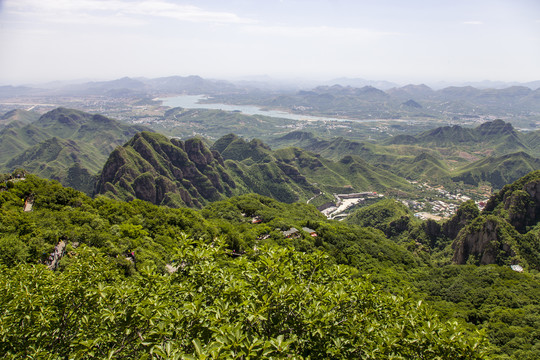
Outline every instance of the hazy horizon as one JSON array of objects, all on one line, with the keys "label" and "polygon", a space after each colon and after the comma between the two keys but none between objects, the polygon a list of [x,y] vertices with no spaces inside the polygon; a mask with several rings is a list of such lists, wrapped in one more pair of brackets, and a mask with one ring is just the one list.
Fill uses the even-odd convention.
[{"label": "hazy horizon", "polygon": [[304,81],[326,81],[341,77],[394,82],[401,85],[411,83],[420,84],[480,82],[486,80],[497,82],[528,82],[540,80],[540,3],[532,0],[516,1],[441,1],[427,4],[423,1],[281,0],[256,1],[238,0],[223,2],[208,0],[175,1],[169,0],[46,0],[0,0],[0,85],[36,84],[54,81],[85,80],[110,80],[126,77],[198,76],[216,79],[232,79],[267,76],[278,81],[297,79]]}]

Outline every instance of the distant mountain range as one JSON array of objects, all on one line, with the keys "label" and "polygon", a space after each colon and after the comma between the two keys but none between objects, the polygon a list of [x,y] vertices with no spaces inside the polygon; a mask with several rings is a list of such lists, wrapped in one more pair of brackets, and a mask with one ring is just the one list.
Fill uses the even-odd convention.
[{"label": "distant mountain range", "polygon": [[256,104],[263,107],[282,109],[297,114],[311,115],[335,118],[336,117],[360,120],[397,119],[436,119],[450,121],[473,120],[488,116],[502,117],[506,118],[513,117],[517,120],[530,119],[526,124],[533,127],[537,126],[535,115],[540,111],[540,89],[533,89],[523,86],[514,86],[502,89],[480,89],[469,86],[461,87],[451,87],[435,90],[423,84],[391,88],[384,91],[372,86],[354,87],[335,84],[315,87],[309,90],[302,90],[295,92],[271,93],[248,91],[231,92],[213,95],[211,101],[216,103],[239,104]]},{"label": "distant mountain range", "polygon": [[259,83],[239,82],[235,83],[221,80],[205,79],[198,76],[171,76],[152,79],[127,77],[110,81],[90,82],[45,88],[37,88],[26,86],[0,86],[0,99],[40,98],[102,96],[112,99],[135,100],[134,104],[156,104],[152,99],[159,96],[167,96],[179,94],[202,94],[210,96],[206,102],[242,105],[256,105],[263,108],[284,110],[293,114],[357,120],[402,120],[419,119],[424,122],[434,119],[450,123],[455,122],[459,123],[498,118],[502,118],[524,129],[535,129],[540,127],[536,114],[540,113],[540,81],[503,87],[449,86],[436,90],[424,84],[399,86],[386,82],[373,82],[360,79],[336,79],[335,83],[328,82],[318,86],[300,89],[289,86],[278,88]]},{"label": "distant mountain range", "polygon": [[[540,88],[540,80],[527,82],[514,82],[494,81],[484,80],[486,81],[466,82],[430,82],[430,87],[434,89],[442,89],[448,87],[464,87],[469,86],[481,89],[501,89],[516,86],[524,86],[533,90]],[[344,86],[361,87],[368,86],[372,86],[385,91],[393,88],[397,88],[401,87],[397,83],[386,81],[368,80],[360,78],[352,78],[343,77],[339,78],[335,78],[325,83],[329,85],[338,84]]]},{"label": "distant mountain range", "polygon": [[399,176],[414,180],[428,180],[432,182],[450,180],[457,182],[462,181],[467,184],[477,185],[482,181],[487,181],[497,188],[515,180],[529,172],[540,168],[538,140],[540,135],[540,131],[530,132],[520,132],[515,130],[511,124],[500,120],[483,123],[475,128],[456,126],[439,127],[416,135],[401,135],[375,143],[354,141],[340,137],[327,140],[319,138],[308,132],[296,131],[270,141],[270,146],[283,147],[295,146],[317,153],[329,159],[337,160],[349,155],[358,156],[373,165],[391,172]]},{"label": "distant mountain range", "polygon": [[[133,78],[127,77],[106,81],[75,82],[65,83],[60,82],[37,85],[14,86],[8,85],[0,86],[0,98],[25,95],[41,95],[47,93],[53,95],[68,94],[75,95],[133,95],[158,92],[163,93],[190,93],[195,94],[234,93],[252,91],[258,88],[265,91],[271,89],[278,91],[290,92],[292,87],[289,83],[281,81],[274,81],[270,78],[264,78],[256,80],[226,81],[227,80],[205,79],[196,75],[189,76],[172,76],[148,79],[149,78]],[[532,91],[540,88],[540,80],[522,83],[516,82],[496,82],[492,81],[455,83],[436,83],[432,87],[422,84],[401,86],[394,82],[369,80],[358,78],[342,78],[318,82],[322,86],[312,85],[316,82],[304,82],[304,88],[314,87],[316,92],[328,87],[355,88],[375,88],[390,94],[406,94],[416,96],[420,95],[419,89],[425,95],[438,92],[445,89],[455,89],[447,92],[462,91],[465,95],[471,88],[481,92],[488,90],[504,90],[510,88],[527,88]]]},{"label": "distant mountain range", "polygon": [[101,95],[111,97],[142,97],[153,94],[158,93],[162,94],[166,93],[179,94],[185,93],[192,94],[209,94],[227,92],[237,92],[240,88],[229,82],[221,80],[212,80],[204,79],[198,76],[172,76],[152,79],[140,78],[132,78],[126,77],[119,79],[108,81],[89,82],[74,84],[49,84],[45,87],[15,86],[0,86],[0,98],[7,98],[17,96],[41,96],[45,95],[56,96],[78,96]]},{"label": "distant mountain range", "polygon": [[[511,124],[500,120],[484,123],[475,128],[452,126],[441,127],[410,136],[398,136],[376,143],[352,141],[343,138],[321,139],[308,132],[295,131],[270,141],[275,150],[258,139],[248,141],[233,134],[223,136],[210,146],[202,139],[196,138],[183,141],[148,131],[145,127],[128,125],[103,116],[70,109],[58,108],[37,118],[33,113],[20,111],[10,112],[1,117],[7,119],[0,133],[0,169],[7,172],[19,168],[56,180],[90,194],[99,193],[126,200],[140,198],[156,204],[197,207],[235,195],[253,192],[285,202],[306,201],[312,198],[319,204],[332,201],[334,193],[373,191],[379,192],[392,191],[409,193],[414,189],[406,179],[448,184],[461,182],[474,186],[487,182],[498,188],[540,167],[539,152],[539,131],[526,133],[515,130]],[[388,96],[375,91],[373,96]]]}]

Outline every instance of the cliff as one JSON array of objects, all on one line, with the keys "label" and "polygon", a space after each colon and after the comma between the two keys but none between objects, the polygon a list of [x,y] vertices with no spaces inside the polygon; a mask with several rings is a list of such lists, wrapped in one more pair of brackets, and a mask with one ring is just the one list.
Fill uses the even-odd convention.
[{"label": "cliff", "polygon": [[97,184],[96,193],[101,194],[108,194],[113,197],[129,200],[136,198],[158,204],[177,206],[185,205],[198,208],[208,202],[220,200],[227,196],[231,196],[235,184],[228,175],[223,167],[223,160],[219,153],[210,151],[199,139],[191,139],[184,142],[176,139],[168,139],[162,135],[146,132],[142,132],[137,134],[123,146],[118,148],[113,151],[104,167]]},{"label": "cliff", "polygon": [[[499,192],[491,197],[483,212],[471,221],[464,221],[468,224],[460,230],[452,246],[454,250],[453,261],[458,264],[470,263],[483,265],[488,264],[524,264],[540,270],[540,170],[537,170],[506,186]],[[455,225],[460,223],[457,216],[445,225],[449,233],[456,230]]]}]

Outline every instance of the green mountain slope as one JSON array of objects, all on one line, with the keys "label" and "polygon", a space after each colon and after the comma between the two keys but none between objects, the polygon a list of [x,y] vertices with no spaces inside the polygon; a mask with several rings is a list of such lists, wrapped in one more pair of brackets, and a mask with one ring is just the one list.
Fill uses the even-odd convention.
[{"label": "green mountain slope", "polygon": [[225,160],[225,166],[241,192],[253,192],[274,198],[280,201],[290,203],[301,200],[305,201],[321,191],[309,182],[299,169],[278,159],[273,151],[259,140],[254,139],[249,142],[235,135],[231,134],[223,137],[214,143],[212,149],[221,153]]},{"label": "green mountain slope", "polygon": [[53,178],[57,180],[64,177],[58,171],[64,170],[75,162],[81,162],[92,164],[94,169],[100,165],[91,157],[82,153],[83,159],[78,156],[83,152],[76,142],[69,140],[64,140],[54,137],[38,144],[11,159],[6,164],[7,168],[21,167],[33,173],[39,173],[48,178]]},{"label": "green mountain slope", "polygon": [[30,147],[35,145],[51,137],[47,132],[32,124],[28,124],[18,121],[13,121],[0,131],[0,164],[7,162],[11,158],[19,154]]},{"label": "green mountain slope", "polygon": [[[89,194],[93,193],[93,177],[86,178],[86,174],[95,174],[101,170],[111,151],[117,146],[123,143],[144,127],[127,125],[100,115],[87,113],[72,109],[58,108],[45,114],[30,124],[25,124],[20,121],[13,121],[0,132],[0,163],[4,169],[9,171],[21,167],[41,176],[58,180],[66,185],[72,186]],[[69,169],[78,173],[78,177],[69,176]]]},{"label": "green mountain slope", "polygon": [[421,133],[415,136],[407,135],[399,135],[388,140],[376,143],[354,141],[340,137],[327,140],[315,137],[311,132],[295,131],[270,141],[272,145],[280,147],[295,146],[316,153],[333,160],[338,160],[348,155],[357,155],[370,164],[390,172],[398,176],[413,180],[426,181],[433,184],[438,183],[463,182],[476,187],[480,181],[488,181],[497,189],[529,172],[540,168],[536,156],[540,154],[540,144],[538,132],[517,132],[512,125],[501,120],[489,121],[475,128],[466,128],[459,126],[441,127]]},{"label": "green mountain slope", "polygon": [[116,198],[128,200],[138,198],[157,204],[176,206],[186,205],[198,207],[210,201],[215,201],[231,195],[235,185],[223,168],[223,161],[218,153],[211,152],[200,139],[191,139],[184,142],[174,139],[170,140],[163,135],[146,132],[137,134],[123,146],[115,149],[110,155],[100,175],[96,189],[97,194],[107,194]]},{"label": "green mountain slope", "polygon": [[535,152],[535,154],[540,154],[540,130],[535,131],[527,132],[522,135],[523,141],[527,146]]},{"label": "green mountain slope", "polygon": [[504,155],[500,157],[490,157],[472,163],[456,170],[451,178],[455,181],[462,181],[467,184],[473,185],[477,185],[482,181],[488,181],[496,188],[500,189],[505,185],[514,181],[534,170],[540,169],[540,159],[535,158],[523,152],[519,152],[512,154]]},{"label": "green mountain slope", "polygon": [[19,121],[26,124],[38,120],[40,116],[39,113],[19,109],[15,109],[6,113],[0,117],[0,128],[5,126],[14,121]]},{"label": "green mountain slope", "polygon": [[339,137],[328,140],[315,137],[311,132],[295,131],[269,141],[270,145],[276,148],[293,147],[297,147],[319,154],[328,159],[334,160],[338,160],[348,155],[358,155],[367,161],[379,161],[383,160],[390,161],[394,160],[397,154],[385,151],[385,148],[380,147],[375,144],[367,142],[360,142]]},{"label": "green mountain slope", "polygon": [[23,168],[27,171],[51,179],[60,181],[67,186],[70,186],[91,195],[94,189],[95,180],[95,174],[102,164],[92,154],[92,148],[84,144],[82,149],[74,140],[65,140],[54,137],[38,144],[30,148],[9,160],[5,166],[12,169],[17,168]]},{"label": "green mountain slope", "polygon": [[68,139],[73,140],[77,142],[81,141],[85,143],[90,144],[103,155],[107,156],[117,146],[124,143],[128,139],[132,137],[136,132],[146,130],[147,128],[140,126],[127,125],[99,114],[91,114],[72,109],[58,108],[43,115],[35,124],[48,133],[59,138]]},{"label": "green mountain slope", "polygon": [[386,141],[386,144],[410,144],[434,146],[438,148],[442,148],[461,147],[465,149],[472,149],[476,150],[484,148],[493,150],[493,154],[498,155],[520,151],[530,151],[522,134],[516,132],[512,125],[501,120],[496,120],[484,123],[475,128],[465,128],[457,125],[451,126],[439,127],[419,134],[415,136],[397,136]]},{"label": "green mountain slope", "polygon": [[407,158],[403,157],[397,160],[388,167],[393,170],[392,171],[400,176],[416,180],[428,180],[433,183],[442,182],[449,177],[450,171],[447,165],[439,159],[427,153],[422,153],[413,158]]},{"label": "green mountain slope", "polygon": [[434,155],[440,156],[436,151],[418,146],[398,145],[382,145],[365,142],[352,141],[341,137],[328,140],[316,138],[311,133],[299,132],[292,132],[275,140],[271,143],[283,146],[287,145],[300,147],[318,154],[329,159],[338,160],[351,155],[355,155],[354,159],[359,159],[386,171],[385,174],[392,173],[392,179],[403,177],[416,180],[429,179],[433,180],[447,178],[450,173],[448,166]]},{"label": "green mountain slope", "polygon": [[[347,156],[339,161],[331,161],[320,156],[298,148],[286,148],[273,151],[258,140],[246,141],[233,135],[229,135],[215,142],[213,149],[220,150],[226,161],[227,168],[231,170],[237,183],[244,183],[245,188],[268,196],[272,196],[287,202],[309,199],[316,195],[322,195],[321,199],[333,200],[333,193],[372,191],[384,191],[391,188],[395,188],[406,191],[410,189],[410,185],[403,179],[387,171],[373,166],[367,163],[359,157]],[[236,158],[236,162],[229,161]]]},{"label": "green mountain slope", "polygon": [[393,188],[404,190],[410,190],[410,185],[403,179],[387,171],[371,165],[358,156],[345,156],[340,160],[335,162],[297,148],[276,150],[275,154],[276,158],[281,161],[295,166],[311,183],[317,183],[320,188],[326,191],[335,192],[341,188],[350,188],[360,192],[367,191],[375,191],[382,192],[388,189]]}]

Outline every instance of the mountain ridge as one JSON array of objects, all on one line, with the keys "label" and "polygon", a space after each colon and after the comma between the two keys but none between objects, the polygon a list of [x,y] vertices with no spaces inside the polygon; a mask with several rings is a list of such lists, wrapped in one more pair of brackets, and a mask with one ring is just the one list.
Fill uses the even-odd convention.
[{"label": "mountain ridge", "polygon": [[[0,131],[0,165],[3,170],[12,171],[16,168],[24,167],[42,176],[57,180],[67,185],[68,170],[77,163],[82,167],[82,171],[95,175],[102,167],[113,148],[121,144],[139,131],[148,128],[141,126],[134,126],[122,123],[99,114],[92,114],[73,109],[57,108],[40,116],[37,120],[27,124],[17,120],[12,122]],[[86,194],[92,194],[93,188],[84,180],[79,189],[85,189]],[[77,185],[71,178],[70,185]]]}]

